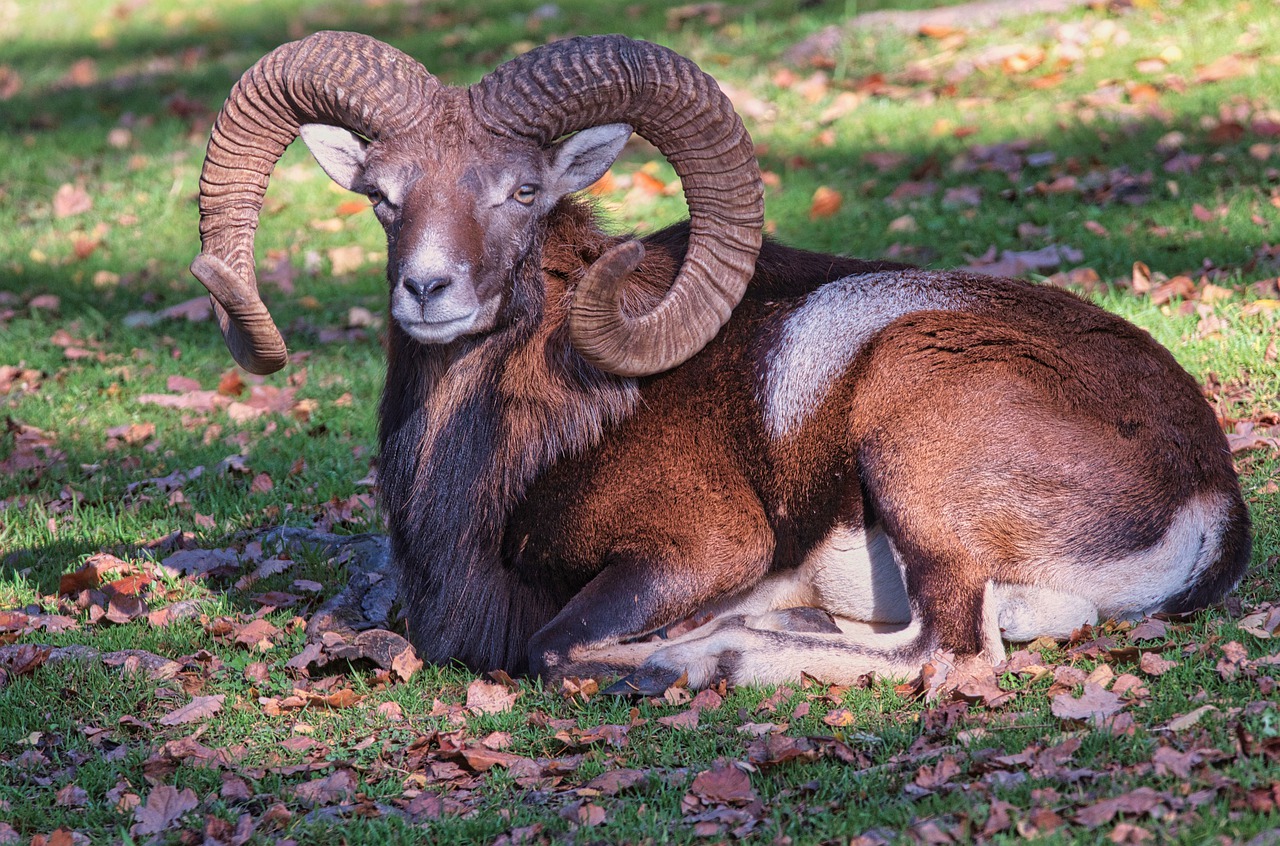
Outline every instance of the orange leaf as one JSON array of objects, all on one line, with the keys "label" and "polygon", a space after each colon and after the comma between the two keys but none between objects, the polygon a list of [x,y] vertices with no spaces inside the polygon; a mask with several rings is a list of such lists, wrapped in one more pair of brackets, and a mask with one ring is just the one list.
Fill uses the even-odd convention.
[{"label": "orange leaf", "polygon": [[617,186],[617,181],[613,174],[612,170],[609,170],[594,183],[586,189],[589,194],[598,196],[610,194],[616,190]]},{"label": "orange leaf", "polygon": [[662,194],[665,189],[665,183],[642,170],[636,172],[633,176],[633,186],[642,193],[655,196]]},{"label": "orange leaf", "polygon": [[336,209],[336,214],[340,216],[350,216],[358,214],[371,207],[367,201],[357,200],[348,200],[339,204]]},{"label": "orange leaf", "polygon": [[829,217],[835,214],[840,210],[842,203],[842,195],[838,191],[827,186],[820,186],[814,193],[809,214],[811,220]]},{"label": "orange leaf", "polygon": [[964,30],[944,24],[938,23],[925,23],[920,26],[918,34],[926,38],[939,39],[943,39],[955,35],[964,33]]},{"label": "orange leaf", "polygon": [[234,370],[229,370],[222,377],[219,382],[217,390],[218,393],[225,396],[238,396],[244,391],[245,385],[238,371]]}]

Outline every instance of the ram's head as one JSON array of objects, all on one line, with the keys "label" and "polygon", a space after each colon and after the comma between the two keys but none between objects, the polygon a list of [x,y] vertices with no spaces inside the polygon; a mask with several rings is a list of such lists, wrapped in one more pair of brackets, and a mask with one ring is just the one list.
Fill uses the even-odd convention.
[{"label": "ram's head", "polygon": [[626,278],[644,256],[639,241],[623,241],[594,263],[575,292],[570,314],[570,337],[583,356],[607,371],[630,376],[661,372],[691,357],[715,335],[743,294],[760,245],[763,211],[759,175],[749,137],[716,82],[687,60],[662,47],[617,36],[580,37],[542,47],[509,62],[468,88],[442,86],[421,64],[384,43],[353,33],[323,32],[280,47],[255,64],[234,87],[215,124],[200,182],[202,252],[192,264],[192,272],[209,289],[226,342],[237,362],[254,373],[275,372],[287,362],[285,345],[257,291],[252,242],[270,172],[288,144],[301,135],[327,173],[342,186],[368,195],[387,233],[392,318],[409,336],[424,343],[442,343],[492,330],[498,324],[515,262],[528,251],[540,221],[565,194],[584,188],[608,169],[633,128],[663,151],[681,178],[692,218],[689,250],[677,279],[659,305],[635,317],[620,307]]}]

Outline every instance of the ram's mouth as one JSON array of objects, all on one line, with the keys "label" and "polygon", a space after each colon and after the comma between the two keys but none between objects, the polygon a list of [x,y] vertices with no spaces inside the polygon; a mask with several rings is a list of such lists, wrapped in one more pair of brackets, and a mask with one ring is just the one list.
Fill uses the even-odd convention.
[{"label": "ram's mouth", "polygon": [[468,333],[474,327],[478,311],[474,310],[467,314],[459,317],[436,321],[395,319],[401,328],[413,339],[423,344],[442,344],[449,343]]}]

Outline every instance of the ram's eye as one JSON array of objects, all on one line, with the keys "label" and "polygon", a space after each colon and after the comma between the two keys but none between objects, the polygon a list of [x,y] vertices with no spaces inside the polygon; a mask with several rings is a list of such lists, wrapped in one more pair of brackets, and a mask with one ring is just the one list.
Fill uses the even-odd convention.
[{"label": "ram's eye", "polygon": [[384,195],[380,192],[376,190],[369,190],[366,195],[373,206],[376,206],[382,203],[385,199]]},{"label": "ram's eye", "polygon": [[539,189],[539,186],[531,184],[522,184],[513,195],[516,200],[525,205],[530,205],[534,200]]}]

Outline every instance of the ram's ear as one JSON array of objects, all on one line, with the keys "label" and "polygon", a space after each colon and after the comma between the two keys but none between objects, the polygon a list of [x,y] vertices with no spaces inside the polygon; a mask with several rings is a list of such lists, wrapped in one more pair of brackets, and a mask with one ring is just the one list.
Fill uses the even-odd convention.
[{"label": "ram's ear", "polygon": [[339,185],[349,190],[355,190],[363,173],[369,144],[366,140],[344,128],[323,124],[305,124],[300,127],[300,136],[324,171]]},{"label": "ram's ear", "polygon": [[589,187],[605,174],[621,152],[632,133],[632,126],[620,123],[603,125],[582,130],[563,141],[556,147],[548,180],[548,189],[561,196]]}]

